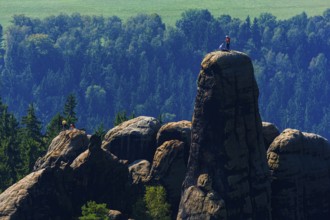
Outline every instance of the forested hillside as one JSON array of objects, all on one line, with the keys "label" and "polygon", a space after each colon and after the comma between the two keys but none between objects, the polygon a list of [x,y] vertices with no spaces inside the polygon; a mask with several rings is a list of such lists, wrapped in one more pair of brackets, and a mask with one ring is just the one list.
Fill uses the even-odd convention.
[{"label": "forested hillside", "polygon": [[124,22],[119,17],[98,17],[82,16],[78,14],[53,16],[42,20],[29,18],[22,15],[14,16],[12,25],[5,31],[4,49],[0,51],[1,79],[1,99],[18,118],[25,114],[29,104],[33,103],[38,117],[45,126],[62,109],[65,101],[69,94],[74,94],[77,100],[78,127],[84,127],[91,132],[103,122],[105,128],[111,128],[116,113],[122,111],[138,115],[163,116],[163,121],[170,120],[191,119],[196,88],[196,79],[202,58],[207,53],[217,49],[226,34],[232,37],[232,49],[246,52],[253,60],[260,91],[260,108],[263,120],[272,122],[281,128],[291,127],[320,134],[330,139],[329,69],[330,33],[330,9],[321,16],[308,17],[304,12],[287,20],[277,20],[272,14],[263,14],[252,21],[249,17],[243,20],[224,15],[215,18],[206,10],[193,10],[185,12],[174,28],[166,26],[158,15],[138,15]]}]

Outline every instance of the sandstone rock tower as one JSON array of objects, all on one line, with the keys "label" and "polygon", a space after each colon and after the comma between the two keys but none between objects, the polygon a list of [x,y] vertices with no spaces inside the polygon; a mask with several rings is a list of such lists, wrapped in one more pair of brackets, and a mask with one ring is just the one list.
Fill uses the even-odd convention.
[{"label": "sandstone rock tower", "polygon": [[235,51],[217,51],[206,55],[201,65],[201,69],[198,79],[198,89],[195,104],[192,126],[192,140],[188,165],[188,171],[183,186],[183,190],[177,219],[221,219],[234,220],[261,219],[265,220],[270,219],[270,181],[262,132],[262,124],[258,109],[258,88],[255,80],[252,63],[248,55]]}]

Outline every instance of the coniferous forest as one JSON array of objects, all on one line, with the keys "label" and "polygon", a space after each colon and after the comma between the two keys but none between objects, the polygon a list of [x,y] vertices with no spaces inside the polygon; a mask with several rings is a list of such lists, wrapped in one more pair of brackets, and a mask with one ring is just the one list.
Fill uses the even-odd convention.
[{"label": "coniferous forest", "polygon": [[117,112],[122,113],[160,117],[162,121],[191,120],[196,89],[196,81],[201,61],[205,54],[217,49],[227,35],[231,36],[231,49],[246,52],[252,59],[260,92],[259,104],[262,120],[274,123],[281,129],[289,127],[319,134],[330,139],[330,8],[321,15],[310,17],[303,13],[286,20],[279,20],[271,14],[261,14],[258,18],[242,20],[225,15],[215,17],[206,10],[192,10],[184,12],[174,27],[166,26],[158,14],[146,15],[141,14],[124,21],[117,17],[84,16],[79,14],[52,16],[41,20],[20,15],[13,16],[12,25],[5,30],[0,26],[0,91],[1,96],[0,111],[0,135],[1,139],[0,156],[1,189],[11,184],[31,170],[35,159],[43,153],[47,145],[60,129],[62,119],[67,119],[90,132],[94,132],[101,128],[109,129],[113,126]]}]

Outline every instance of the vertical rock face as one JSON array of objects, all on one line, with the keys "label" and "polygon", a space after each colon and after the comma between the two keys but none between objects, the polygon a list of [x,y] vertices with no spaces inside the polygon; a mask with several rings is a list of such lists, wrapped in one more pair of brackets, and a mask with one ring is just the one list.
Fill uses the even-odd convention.
[{"label": "vertical rock face", "polygon": [[183,190],[177,219],[226,219],[230,220],[249,219],[270,219],[270,188],[269,173],[262,133],[262,124],[258,109],[258,88],[254,77],[253,68],[250,58],[245,54],[233,51],[227,52],[218,51],[206,55],[202,63],[202,69],[198,78],[198,88],[192,125],[192,140],[188,165],[188,171],[183,186]]},{"label": "vertical rock face", "polygon": [[286,129],[273,141],[267,152],[268,164],[272,172],[272,212],[273,220],[280,220],[285,219],[289,220],[316,219],[329,219],[330,213],[330,145],[327,140],[315,134],[304,133],[294,129]]}]

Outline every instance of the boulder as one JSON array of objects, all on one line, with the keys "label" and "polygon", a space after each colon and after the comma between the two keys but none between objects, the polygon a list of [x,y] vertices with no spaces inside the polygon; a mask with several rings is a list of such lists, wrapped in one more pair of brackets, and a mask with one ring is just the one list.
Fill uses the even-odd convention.
[{"label": "boulder", "polygon": [[267,151],[268,164],[272,174],[272,212],[273,220],[292,219],[328,219],[330,214],[330,144],[326,139],[316,134],[306,133],[293,129],[285,129],[272,143]]},{"label": "boulder", "polygon": [[85,131],[74,129],[72,130],[67,130],[60,132],[58,136],[53,139],[47,151],[45,156],[38,158],[34,166],[34,171],[45,168],[49,166],[53,166],[62,162],[70,164],[77,156],[87,149],[88,144],[89,140],[85,132]]},{"label": "boulder", "polygon": [[164,125],[160,128],[157,134],[157,146],[161,146],[165,141],[176,140],[182,141],[185,145],[184,146],[184,155],[185,163],[187,164],[189,153],[190,146],[191,142],[191,123],[190,121],[182,120],[184,121],[175,122],[171,122]]},{"label": "boulder", "polygon": [[166,190],[169,203],[170,203],[172,208],[172,212],[177,213],[177,208],[179,204],[181,195],[181,191],[182,183],[184,179],[186,171],[186,164],[184,158],[184,151],[185,143],[181,141],[177,140],[165,141],[160,147],[158,147],[155,153],[152,166],[148,180],[151,182],[155,182],[159,184],[163,185]]},{"label": "boulder", "polygon": [[270,145],[276,137],[280,134],[279,130],[274,124],[267,122],[262,122],[262,132],[264,140],[266,150],[268,149]]},{"label": "boulder", "polygon": [[188,187],[183,195],[182,200],[181,198],[182,203],[181,203],[179,215],[178,219],[185,219],[198,220],[203,219],[207,220],[216,219],[227,220],[227,215],[224,201],[212,188],[212,182],[207,174],[202,174],[198,179],[197,186],[192,186]]},{"label": "boulder", "polygon": [[[201,69],[198,79],[198,87],[192,123],[192,138],[187,173],[183,185],[183,190],[177,219],[225,219],[229,220],[246,219],[264,220],[271,219],[270,194],[270,177],[262,133],[262,125],[258,108],[258,89],[253,70],[251,59],[245,54],[235,51],[217,51],[206,55],[201,65]],[[210,182],[204,187],[203,182]]]},{"label": "boulder", "polygon": [[189,146],[190,146],[191,140],[191,123],[192,122],[183,120],[184,121],[174,122],[170,122],[162,126],[159,130],[157,134],[157,146],[158,146],[162,145],[165,141],[174,140],[178,140],[183,142]]},{"label": "boulder", "polygon": [[129,165],[129,173],[131,177],[132,181],[133,184],[137,184],[146,182],[150,171],[150,162],[146,160],[138,160]]},{"label": "boulder", "polygon": [[124,122],[107,132],[103,141],[102,148],[106,149],[121,159],[128,160],[130,164],[136,160],[145,159],[151,162],[156,148],[156,136],[158,131],[160,127],[160,124],[158,120],[152,117],[141,116]]}]

